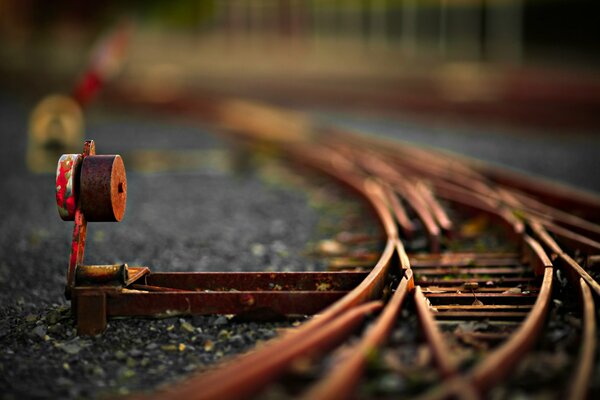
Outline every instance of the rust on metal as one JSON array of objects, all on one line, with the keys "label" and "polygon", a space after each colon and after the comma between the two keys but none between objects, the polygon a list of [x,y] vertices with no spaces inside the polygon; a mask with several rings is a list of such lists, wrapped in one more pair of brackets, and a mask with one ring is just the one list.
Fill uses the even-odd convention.
[{"label": "rust on metal", "polygon": [[56,201],[59,214],[64,221],[74,221],[79,194],[78,191],[79,175],[82,159],[82,154],[65,154],[60,157],[58,162],[56,174]]},{"label": "rust on metal", "polygon": [[72,300],[77,318],[77,326],[78,334],[83,335],[94,335],[102,333],[105,329],[107,324],[106,299],[106,293],[101,290],[89,290],[77,294]]},{"label": "rust on metal", "polygon": [[451,354],[434,319],[429,306],[420,286],[416,286],[414,297],[416,308],[422,328],[429,344],[436,364],[442,375],[446,378],[453,376],[457,373],[457,367],[455,360],[449,355]]},{"label": "rust on metal", "polygon": [[76,286],[96,285],[106,285],[121,286],[125,285],[129,278],[128,275],[128,269],[126,264],[117,264],[115,265],[79,265],[76,267],[75,282]]},{"label": "rust on metal", "polygon": [[201,273],[153,273],[147,276],[145,281],[148,285],[161,286],[169,285],[174,288],[191,291],[226,291],[230,290],[247,291],[287,291],[294,290],[313,291],[350,290],[355,287],[367,276],[367,272],[203,272]]},{"label": "rust on metal", "polygon": [[93,155],[85,158],[82,162],[80,184],[80,193],[82,210],[89,222],[117,222],[121,221],[124,215],[126,207],[127,191],[127,183],[125,169],[122,159],[119,155]]},{"label": "rust on metal", "polygon": [[359,383],[369,356],[381,346],[389,334],[400,312],[403,303],[413,287],[412,271],[407,270],[395,291],[376,321],[371,325],[359,343],[351,350],[350,355],[332,368],[327,375],[320,380],[318,384],[308,390],[303,397],[307,399],[323,399],[350,398],[356,387]]},{"label": "rust on metal", "polygon": [[[76,207],[74,217],[74,226],[71,245],[71,251],[67,275],[67,284],[65,293],[68,299],[69,298],[71,289],[74,285],[76,267],[83,263],[87,228],[87,220],[81,209],[81,196],[79,196],[76,203]],[[85,141],[83,151],[81,156],[83,160],[88,157],[95,154],[95,145],[93,141]]]},{"label": "rust on metal", "polygon": [[583,278],[579,278],[580,292],[581,301],[583,312],[583,331],[577,366],[574,370],[568,392],[568,398],[573,399],[584,399],[588,390],[590,379],[591,381],[594,366],[594,362],[597,346],[597,328],[595,302],[591,291],[588,285]]}]

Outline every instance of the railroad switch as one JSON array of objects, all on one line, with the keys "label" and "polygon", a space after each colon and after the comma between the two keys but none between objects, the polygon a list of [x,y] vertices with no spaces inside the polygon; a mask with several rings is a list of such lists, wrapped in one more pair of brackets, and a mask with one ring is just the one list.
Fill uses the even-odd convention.
[{"label": "railroad switch", "polygon": [[71,301],[72,310],[77,322],[78,334],[93,335],[104,331],[109,317],[124,316],[162,317],[178,315],[221,314],[233,314],[255,319],[269,319],[282,317],[311,315],[319,312],[357,286],[367,276],[366,272],[205,272],[179,273],[152,273],[147,266],[129,266],[125,264],[103,265],[84,265],[87,222],[120,222],[125,214],[127,194],[127,181],[124,163],[120,155],[96,155],[94,140],[85,142],[82,154],[63,154],[58,161],[56,180],[56,199],[59,215],[64,221],[74,221],[74,227],[67,276],[66,295]]}]

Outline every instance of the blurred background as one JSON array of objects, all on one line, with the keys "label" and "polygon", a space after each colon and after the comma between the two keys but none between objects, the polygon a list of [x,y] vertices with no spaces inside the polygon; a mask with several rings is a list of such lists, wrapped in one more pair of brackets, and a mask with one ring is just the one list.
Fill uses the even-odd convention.
[{"label": "blurred background", "polygon": [[[121,24],[131,25],[129,42],[121,68],[109,68],[110,87],[126,87],[156,104],[165,104],[182,96],[218,96],[259,100],[305,111],[318,119],[352,129],[388,135],[413,142],[439,147],[573,184],[594,191],[600,191],[598,161],[600,117],[600,3],[593,0],[333,0],[329,1],[271,0],[232,0],[114,1],[92,2],[71,1],[0,0],[0,82],[4,94],[35,99],[53,91],[68,93],[89,64],[94,45]],[[111,103],[115,97],[99,95],[99,103]]]}]

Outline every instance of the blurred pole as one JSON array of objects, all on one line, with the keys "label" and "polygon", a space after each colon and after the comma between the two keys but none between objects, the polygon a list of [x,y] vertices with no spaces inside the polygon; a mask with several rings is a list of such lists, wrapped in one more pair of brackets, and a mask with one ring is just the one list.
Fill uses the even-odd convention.
[{"label": "blurred pole", "polygon": [[455,7],[454,11],[456,12],[456,20],[451,29],[450,33],[454,37],[449,37],[450,41],[455,43],[458,53],[459,60],[478,61],[482,60],[482,36],[481,21],[482,23],[481,13],[483,4],[483,0],[477,0]]},{"label": "blurred pole", "polygon": [[354,38],[362,36],[361,22],[360,17],[361,17],[360,12],[361,7],[360,0],[345,0],[340,7],[342,11],[343,26],[344,36],[347,38]]},{"label": "blurred pole", "polygon": [[386,10],[387,4],[386,0],[371,0],[369,13],[370,19],[369,46],[372,47],[387,48],[387,27]]},{"label": "blurred pole", "polygon": [[322,36],[324,33],[324,27],[327,25],[324,22],[324,15],[323,8],[319,0],[311,0],[312,18],[312,27],[311,31],[312,37],[312,46],[315,50],[319,50],[321,43]]},{"label": "blurred pole", "polygon": [[486,45],[488,57],[492,61],[519,64],[522,62],[523,54],[523,0],[512,0],[510,1],[494,2],[488,6],[486,11],[487,41]]},{"label": "blurred pole", "polygon": [[438,47],[438,51],[440,59],[445,59],[447,55],[448,29],[448,7],[447,0],[440,0],[439,36]]},{"label": "blurred pole", "polygon": [[402,16],[401,47],[404,55],[410,58],[414,57],[416,55],[417,39],[417,0],[406,0],[402,2]]}]

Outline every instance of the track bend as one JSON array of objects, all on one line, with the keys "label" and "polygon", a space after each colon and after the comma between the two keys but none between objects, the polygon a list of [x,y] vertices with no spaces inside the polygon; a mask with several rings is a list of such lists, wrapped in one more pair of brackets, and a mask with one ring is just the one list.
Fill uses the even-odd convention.
[{"label": "track bend", "polygon": [[[593,295],[600,296],[600,287],[588,265],[600,251],[600,200],[574,192],[553,191],[551,187],[455,156],[329,128],[311,127],[293,131],[300,140],[289,141],[279,140],[271,132],[286,131],[286,114],[272,108],[260,125],[243,116],[232,117],[221,109],[215,118],[246,145],[274,148],[283,159],[328,175],[365,199],[373,209],[386,236],[381,253],[373,264],[363,263],[370,271],[359,285],[304,324],[251,352],[233,359],[216,369],[200,373],[155,395],[156,398],[245,398],[256,395],[290,371],[301,359],[316,363],[344,350],[334,366],[324,366],[319,376],[293,395],[323,399],[361,397],[357,388],[367,372],[371,355],[382,351],[405,312],[417,316],[423,340],[431,356],[431,368],[436,370],[440,378],[437,384],[405,395],[429,398],[480,398],[502,382],[539,341],[552,301],[552,291],[556,268],[566,272],[579,292],[582,322],[580,350],[571,382],[565,390],[571,398],[584,398],[592,375],[597,349],[596,315]],[[357,265],[343,264],[335,269],[354,269]]]}]

